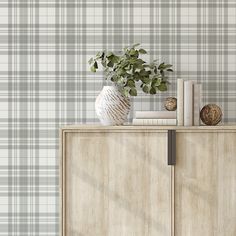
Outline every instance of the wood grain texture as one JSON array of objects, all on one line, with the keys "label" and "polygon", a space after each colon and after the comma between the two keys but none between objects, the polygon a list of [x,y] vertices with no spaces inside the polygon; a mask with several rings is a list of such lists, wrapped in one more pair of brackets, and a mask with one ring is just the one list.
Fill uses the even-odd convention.
[{"label": "wood grain texture", "polygon": [[174,179],[175,183],[175,236],[197,236],[201,235],[218,236],[236,236],[236,144],[236,133],[227,132],[223,133],[177,133],[177,164],[175,167],[175,175]]},{"label": "wood grain texture", "polygon": [[181,126],[130,126],[126,125],[120,126],[111,126],[91,125],[68,125],[64,127],[60,128],[65,132],[69,131],[72,132],[99,132],[97,131],[104,132],[125,132],[129,131],[136,132],[144,131],[149,132],[158,132],[162,131],[165,132],[170,129],[174,129],[178,132],[185,132],[183,133],[190,132],[218,132],[222,131],[223,133],[224,131],[231,132],[229,131],[235,132],[236,128],[236,124],[230,124],[232,125],[227,125],[207,126],[204,125],[200,126],[187,126],[189,127]]},{"label": "wood grain texture", "polygon": [[64,135],[64,139],[62,151],[61,175],[62,181],[62,236],[155,236],[171,236],[171,213],[172,211],[171,204],[173,200],[171,197],[172,185],[171,167],[167,165],[167,132],[146,132],[145,130],[137,132],[128,131],[118,132],[81,132],[77,130],[62,132]]}]

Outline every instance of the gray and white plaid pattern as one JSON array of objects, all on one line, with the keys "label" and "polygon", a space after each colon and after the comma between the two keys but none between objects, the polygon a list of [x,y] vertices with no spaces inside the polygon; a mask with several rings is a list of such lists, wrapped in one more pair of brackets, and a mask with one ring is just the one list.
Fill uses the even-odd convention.
[{"label": "gray and white plaid pattern", "polygon": [[149,58],[172,63],[176,72],[171,79],[172,84],[168,92],[154,96],[146,96],[141,94],[133,100],[133,110],[139,110],[160,109],[162,98],[171,95],[175,95],[176,83],[174,82],[177,77],[195,79],[203,83],[204,93],[204,103],[217,103],[224,109],[224,122],[235,122],[236,112],[235,100],[236,83],[235,79],[236,73],[236,0],[158,0],[63,0],[1,0],[0,5],[0,113],[0,139],[0,236],[28,236],[59,235],[58,178],[58,128],[64,124],[97,122],[93,103],[103,84],[102,73],[92,74],[86,61],[97,51],[103,49],[118,50],[124,46],[139,42],[150,52]]}]

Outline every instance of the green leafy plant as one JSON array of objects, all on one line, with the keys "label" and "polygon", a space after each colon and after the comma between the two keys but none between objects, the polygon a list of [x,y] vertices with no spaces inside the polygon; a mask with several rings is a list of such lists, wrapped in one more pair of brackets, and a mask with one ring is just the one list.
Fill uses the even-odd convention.
[{"label": "green leafy plant", "polygon": [[164,63],[158,64],[156,59],[150,63],[145,62],[140,56],[147,53],[145,49],[138,47],[141,45],[139,44],[132,45],[134,46],[124,48],[122,52],[118,53],[107,51],[102,51],[97,53],[95,57],[91,58],[89,61],[90,67],[92,72],[96,72],[100,63],[103,66],[105,74],[105,79],[112,81],[125,96],[137,96],[137,86],[140,86],[143,92],[149,94],[155,94],[159,91],[166,91],[168,87],[168,77],[166,72],[173,72],[172,68],[171,70],[172,65]]}]

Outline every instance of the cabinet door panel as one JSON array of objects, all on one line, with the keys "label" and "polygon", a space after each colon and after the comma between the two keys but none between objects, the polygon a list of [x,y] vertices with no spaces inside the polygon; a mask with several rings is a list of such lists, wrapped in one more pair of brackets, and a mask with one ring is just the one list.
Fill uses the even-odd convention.
[{"label": "cabinet door panel", "polygon": [[115,132],[87,133],[71,132],[66,134],[65,144],[64,171],[64,185],[63,189],[64,195],[63,201],[64,205],[64,236],[158,236],[166,236],[171,235],[171,167],[167,165],[167,133],[163,132],[157,133],[153,132]]},{"label": "cabinet door panel", "polygon": [[177,133],[177,159],[175,169],[175,236],[197,236],[201,235],[228,236],[236,236],[236,144],[236,133],[218,132],[200,132],[192,133]]}]

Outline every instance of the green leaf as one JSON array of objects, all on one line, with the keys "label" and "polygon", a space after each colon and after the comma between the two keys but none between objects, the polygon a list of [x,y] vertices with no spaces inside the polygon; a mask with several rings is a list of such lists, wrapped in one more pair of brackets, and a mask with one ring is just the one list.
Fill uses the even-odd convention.
[{"label": "green leaf", "polygon": [[135,87],[135,81],[131,79],[130,78],[127,82],[127,86],[131,87]]},{"label": "green leaf", "polygon": [[92,72],[96,72],[96,68],[94,66],[94,65],[90,67],[90,69]]},{"label": "green leaf", "polygon": [[129,92],[130,95],[133,96],[137,96],[137,92],[136,88],[131,88]]},{"label": "green leaf", "polygon": [[94,60],[93,58],[90,58],[88,62],[90,64],[92,64]]},{"label": "green leaf", "polygon": [[119,76],[123,76],[126,72],[123,68],[119,68],[116,70],[116,74]]},{"label": "green leaf", "polygon": [[114,64],[118,62],[120,58],[117,56],[114,55],[110,58],[111,60]]},{"label": "green leaf", "polygon": [[131,67],[133,72],[135,72],[139,74],[140,74],[143,69],[141,65],[135,64],[132,66]]},{"label": "green leaf", "polygon": [[141,78],[139,73],[135,73],[133,76],[133,77],[135,81],[139,81]]},{"label": "green leaf", "polygon": [[140,43],[135,43],[137,44],[132,45],[132,48],[136,48],[136,47],[140,46]]},{"label": "green leaf", "polygon": [[139,53],[142,54],[147,54],[147,51],[143,49],[139,49]]},{"label": "green leaf", "polygon": [[155,87],[155,85],[157,82],[157,78],[153,77],[151,82],[151,86],[154,87]]},{"label": "green leaf", "polygon": [[106,60],[102,60],[101,63],[103,67],[106,67]]},{"label": "green leaf", "polygon": [[161,79],[160,78],[156,80],[154,84],[155,88],[156,87],[160,86],[161,82]]},{"label": "green leaf", "polygon": [[129,95],[129,88],[125,87],[123,88],[121,88],[120,91],[124,96],[128,97]]},{"label": "green leaf", "polygon": [[129,53],[129,55],[133,56],[137,54],[137,51],[135,49],[131,49]]},{"label": "green leaf", "polygon": [[98,58],[102,57],[103,53],[104,52],[99,52],[96,54],[96,58]]},{"label": "green leaf", "polygon": [[171,69],[167,69],[167,71],[172,72],[174,71]]},{"label": "green leaf", "polygon": [[129,58],[129,63],[132,64],[133,64],[137,63],[137,59],[135,58],[131,58],[130,60]]},{"label": "green leaf", "polygon": [[95,60],[93,67],[94,65],[94,68],[98,69],[98,65],[96,61]]},{"label": "green leaf", "polygon": [[148,77],[151,73],[151,71],[142,70],[141,72],[140,70],[140,76],[144,77]]},{"label": "green leaf", "polygon": [[164,67],[164,69],[166,69],[172,67],[172,65],[170,64],[166,64]]},{"label": "green leaf", "polygon": [[145,62],[146,61],[144,61],[140,58],[138,58],[137,60],[136,58],[136,63],[142,65],[142,67]]},{"label": "green leaf", "polygon": [[165,82],[161,82],[161,83],[158,87],[157,86],[158,90],[163,91],[167,91],[167,84]]},{"label": "green leaf", "polygon": [[149,93],[149,86],[145,85],[142,87],[143,92],[148,93]]},{"label": "green leaf", "polygon": [[165,64],[164,62],[160,64],[158,68],[160,70],[165,70],[170,68],[171,67],[173,66],[170,64]]},{"label": "green leaf", "polygon": [[164,63],[165,62],[161,63],[158,67],[159,70],[163,69],[163,66],[166,64]]},{"label": "green leaf", "polygon": [[155,64],[154,63],[150,63],[149,66],[150,69],[154,69],[155,68]]},{"label": "green leaf", "polygon": [[117,78],[116,81],[118,84],[122,84],[123,80],[122,81],[122,77],[118,76],[115,78]]},{"label": "green leaf", "polygon": [[114,65],[115,64],[111,61],[109,61],[107,65],[109,67],[113,67]]},{"label": "green leaf", "polygon": [[153,94],[151,95],[156,94],[156,89],[152,87],[151,86],[150,93],[151,94]]},{"label": "green leaf", "polygon": [[143,83],[148,84],[152,81],[151,80],[149,77],[142,77],[141,80]]}]

